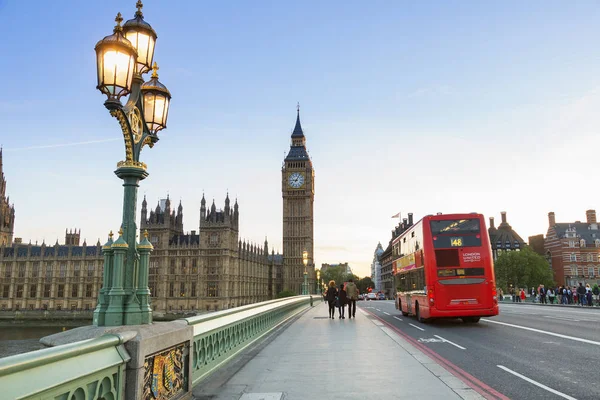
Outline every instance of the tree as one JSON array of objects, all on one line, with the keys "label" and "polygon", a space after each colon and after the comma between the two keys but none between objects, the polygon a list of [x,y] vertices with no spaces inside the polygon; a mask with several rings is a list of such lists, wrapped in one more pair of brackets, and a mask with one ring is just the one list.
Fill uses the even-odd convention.
[{"label": "tree", "polygon": [[277,298],[283,298],[287,297],[296,296],[296,293],[292,290],[283,290],[285,291],[281,291],[277,296]]},{"label": "tree", "polygon": [[537,288],[539,284],[543,284],[547,287],[554,287],[553,275],[552,271],[546,259],[542,256],[534,252],[528,246],[520,251],[503,252],[499,255],[495,263],[495,268],[496,286],[508,292],[511,284],[515,289],[522,288],[529,288],[533,287]]},{"label": "tree", "polygon": [[370,276],[367,276],[357,281],[357,285],[360,292],[361,293],[365,293],[367,292],[367,288],[369,287],[373,288],[375,286]]},{"label": "tree", "polygon": [[340,266],[330,266],[324,271],[322,271],[321,276],[327,286],[331,280],[335,281],[336,285],[338,285],[341,283],[346,282],[349,278],[355,276],[346,273],[345,268]]}]

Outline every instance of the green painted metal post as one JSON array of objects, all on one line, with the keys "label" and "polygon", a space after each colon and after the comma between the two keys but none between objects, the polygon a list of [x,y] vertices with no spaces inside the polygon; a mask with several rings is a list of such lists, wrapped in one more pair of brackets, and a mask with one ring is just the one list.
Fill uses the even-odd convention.
[{"label": "green painted metal post", "polygon": [[142,324],[148,324],[152,323],[152,310],[150,304],[150,297],[151,293],[148,287],[148,282],[149,264],[150,254],[153,248],[152,244],[148,240],[148,232],[144,231],[144,238],[141,243],[137,246],[140,256],[138,280],[136,295],[140,302]]},{"label": "green painted metal post", "polygon": [[147,177],[148,173],[142,167],[128,166],[124,166],[116,169],[115,174],[124,181],[123,221],[122,224],[123,236],[128,246],[127,255],[125,259],[124,270],[124,289],[127,294],[125,301],[123,312],[123,324],[128,325],[137,325],[142,324],[142,311],[140,301],[137,295],[139,280],[139,266],[140,254],[138,253],[136,240],[137,228],[135,221],[137,204],[137,190],[139,186],[139,182]]},{"label": "green painted metal post", "polygon": [[[128,246],[122,236],[122,231],[120,231],[118,239],[112,244],[111,248],[114,253],[112,276],[112,284],[110,289],[106,295],[108,298],[108,306],[104,315],[104,326],[116,326],[123,325],[123,305],[127,294],[123,288],[124,267]],[[100,321],[101,317],[98,318]]]},{"label": "green painted metal post", "polygon": [[114,252],[111,247],[113,243],[112,237],[113,236],[112,231],[109,235],[109,239],[106,244],[102,247],[102,251],[104,258],[103,287],[99,291],[98,303],[93,317],[93,324],[97,326],[103,326],[105,323],[105,314],[108,307],[108,298],[107,294],[112,286],[112,277],[114,257]]}]

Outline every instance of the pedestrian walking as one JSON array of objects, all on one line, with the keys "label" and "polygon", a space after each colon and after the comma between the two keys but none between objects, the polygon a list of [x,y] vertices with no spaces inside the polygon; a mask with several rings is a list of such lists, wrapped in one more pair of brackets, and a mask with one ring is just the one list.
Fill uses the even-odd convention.
[{"label": "pedestrian walking", "polygon": [[519,299],[522,301],[525,301],[526,297],[526,295],[524,289],[521,289],[520,295]]},{"label": "pedestrian walking", "polygon": [[326,294],[326,298],[328,303],[329,311],[329,317],[334,320],[335,310],[335,304],[337,295],[337,291],[334,280],[331,280],[328,285],[328,288]]},{"label": "pedestrian walking", "polygon": [[356,302],[358,299],[359,291],[357,287],[353,281],[353,279],[349,279],[349,281],[346,287],[346,292],[348,299],[348,314],[349,318],[355,318],[356,308]]},{"label": "pedestrian walking", "polygon": [[345,309],[347,302],[347,294],[343,284],[342,282],[338,291],[338,306],[339,318],[341,319],[345,319]]}]

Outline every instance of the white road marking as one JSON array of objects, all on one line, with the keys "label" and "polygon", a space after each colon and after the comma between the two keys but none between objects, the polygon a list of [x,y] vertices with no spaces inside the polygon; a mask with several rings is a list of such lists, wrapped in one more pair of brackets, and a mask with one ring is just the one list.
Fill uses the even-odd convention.
[{"label": "white road marking", "polygon": [[384,311],[383,313],[387,315],[391,315],[390,314]]},{"label": "white road marking", "polygon": [[426,330],[422,328],[415,325],[411,323],[408,324],[413,327],[422,331],[424,331]]},{"label": "white road marking", "polygon": [[[581,320],[569,318],[557,317],[547,316],[543,316],[544,318],[548,318],[553,319],[567,321],[578,322],[582,321]],[[589,321],[588,319],[587,321]]]},{"label": "white road marking", "polygon": [[376,310],[381,312],[381,310],[377,308],[375,308]]},{"label": "white road marking", "polygon": [[446,342],[453,345],[458,348],[463,349],[461,350],[466,350],[466,348],[457,344],[442,337],[437,335],[433,335],[436,337],[440,339],[442,339],[442,341]]},{"label": "white road marking", "polygon": [[399,321],[402,321],[402,318],[394,317],[395,318]]},{"label": "white road marking", "polygon": [[546,390],[552,393],[569,400],[578,400],[575,398],[565,394],[558,391],[531,379],[514,371],[513,371],[506,367],[501,365],[496,366],[526,381]]},{"label": "white road marking", "polygon": [[595,345],[600,346],[600,342],[590,340],[561,334],[550,332],[528,327],[496,321],[485,319],[480,320],[491,323],[503,325],[517,328],[530,331],[541,333],[553,336],[572,340],[581,342]]},{"label": "white road marking", "polygon": [[419,338],[418,341],[422,343],[443,343],[443,340],[432,338]]}]

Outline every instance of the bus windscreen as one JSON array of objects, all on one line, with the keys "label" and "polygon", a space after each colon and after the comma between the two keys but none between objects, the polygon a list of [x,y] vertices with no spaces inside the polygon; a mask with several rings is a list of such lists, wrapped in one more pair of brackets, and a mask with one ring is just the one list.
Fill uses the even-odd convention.
[{"label": "bus windscreen", "polygon": [[481,246],[480,227],[480,221],[477,219],[464,219],[460,220],[438,220],[430,221],[431,229],[434,241],[434,249],[447,248],[468,247]]},{"label": "bus windscreen", "polygon": [[430,221],[431,225],[431,230],[433,235],[440,234],[475,234],[480,233],[480,226],[479,219],[464,219],[462,220],[438,220]]}]

